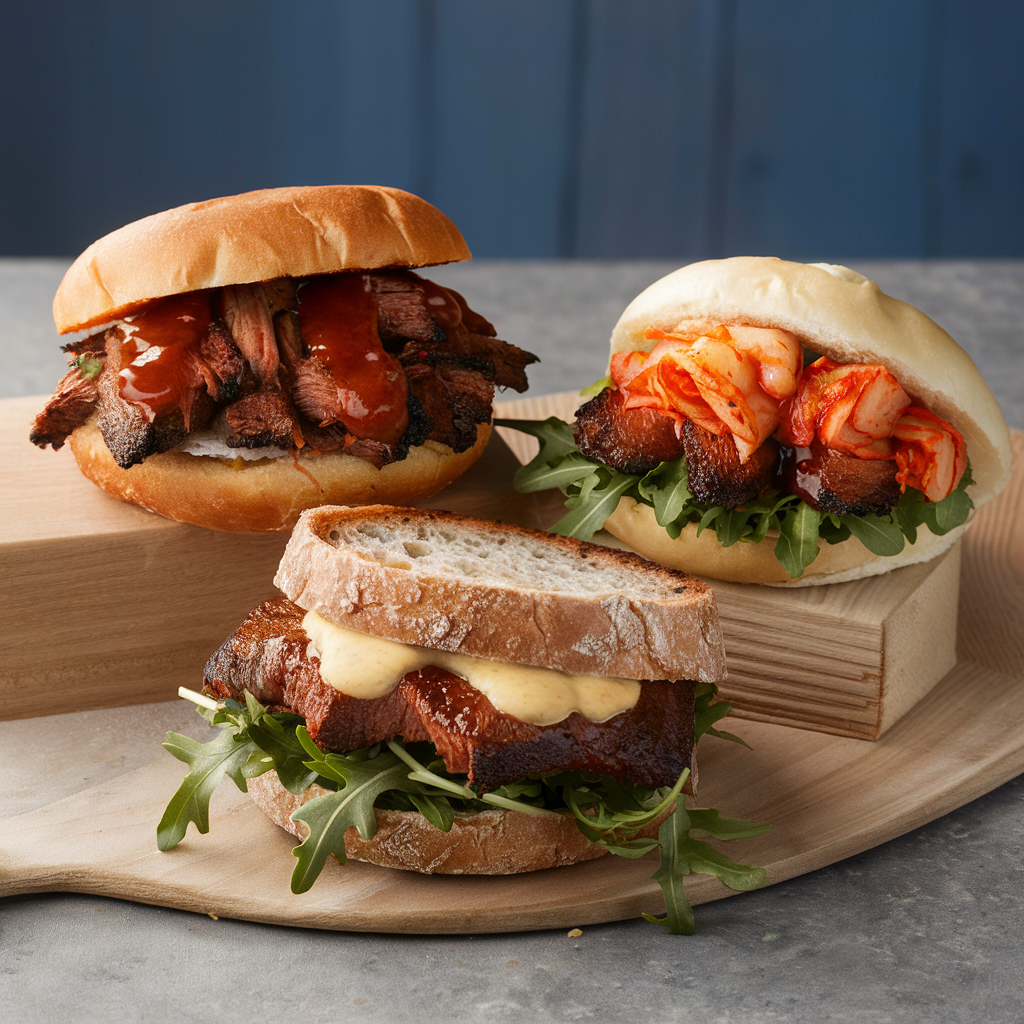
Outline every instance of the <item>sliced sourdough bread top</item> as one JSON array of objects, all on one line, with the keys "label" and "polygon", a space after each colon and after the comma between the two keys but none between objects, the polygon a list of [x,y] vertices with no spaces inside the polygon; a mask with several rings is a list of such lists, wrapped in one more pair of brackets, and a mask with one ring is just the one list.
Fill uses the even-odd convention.
[{"label": "sliced sourdough bread top", "polygon": [[623,678],[716,681],[725,678],[725,657],[714,593],[705,583],[680,571],[660,567],[636,555],[520,527],[442,512],[381,506],[355,508],[327,506],[303,512],[286,549],[274,582],[289,599],[339,625],[402,643],[571,673]]}]

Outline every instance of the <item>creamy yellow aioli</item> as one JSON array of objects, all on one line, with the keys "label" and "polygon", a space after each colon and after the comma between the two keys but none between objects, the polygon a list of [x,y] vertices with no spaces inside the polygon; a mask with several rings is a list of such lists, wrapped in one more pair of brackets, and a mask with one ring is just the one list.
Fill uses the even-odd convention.
[{"label": "creamy yellow aioli", "polygon": [[393,690],[405,674],[429,666],[438,666],[465,680],[486,696],[497,709],[529,724],[541,726],[558,723],[575,711],[594,722],[602,722],[633,707],[639,698],[640,683],[634,680],[569,675],[553,670],[508,664],[486,659],[403,644],[340,627],[309,610],[303,620],[303,628],[320,658],[320,674],[329,685],[348,696],[363,699],[375,699]]}]

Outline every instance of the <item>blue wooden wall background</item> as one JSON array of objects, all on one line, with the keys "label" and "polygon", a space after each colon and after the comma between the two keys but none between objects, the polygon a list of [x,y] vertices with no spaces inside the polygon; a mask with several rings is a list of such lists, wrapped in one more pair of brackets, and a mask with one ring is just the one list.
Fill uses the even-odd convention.
[{"label": "blue wooden wall background", "polygon": [[116,0],[5,4],[0,56],[0,255],[71,254],[121,223],[182,202],[278,184],[348,181],[393,184],[423,194],[454,217],[477,255],[501,257],[696,257],[769,252],[797,258],[895,256],[1019,256],[1024,248],[1024,3],[1013,0],[593,0],[183,0],[170,4]]}]

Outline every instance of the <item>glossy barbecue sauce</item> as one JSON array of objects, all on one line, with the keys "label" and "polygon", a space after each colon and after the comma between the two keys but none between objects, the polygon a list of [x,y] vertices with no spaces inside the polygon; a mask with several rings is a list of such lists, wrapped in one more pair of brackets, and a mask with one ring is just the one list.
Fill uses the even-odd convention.
[{"label": "glossy barbecue sauce", "polygon": [[810,447],[781,447],[780,460],[777,472],[777,484],[782,492],[794,494],[814,509],[818,508],[817,500],[821,487],[821,455],[824,447],[815,439]]},{"label": "glossy barbecue sauce", "polygon": [[368,276],[359,272],[317,277],[302,284],[297,292],[301,335],[311,356],[316,356],[331,372],[338,390],[339,407],[338,418],[349,431],[359,437],[393,444],[400,440],[408,424],[407,400],[409,387],[401,364],[384,350],[378,334],[376,305]]},{"label": "glossy barbecue sauce", "polygon": [[180,409],[184,412],[183,399],[196,386],[196,367],[194,356],[209,328],[211,320],[210,297],[208,291],[198,291],[156,300],[139,313],[125,318],[122,328],[125,335],[118,379],[119,394],[123,399],[140,407],[150,421]]}]

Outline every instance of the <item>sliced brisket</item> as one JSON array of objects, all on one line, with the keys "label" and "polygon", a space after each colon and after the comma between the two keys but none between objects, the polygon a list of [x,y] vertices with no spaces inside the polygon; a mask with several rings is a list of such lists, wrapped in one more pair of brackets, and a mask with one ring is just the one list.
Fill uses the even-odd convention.
[{"label": "sliced brisket", "polygon": [[343,753],[399,736],[408,741],[429,741],[435,744],[449,772],[466,773],[471,783],[494,787],[534,774],[564,770],[595,772],[652,787],[672,785],[684,768],[692,766],[694,686],[688,682],[643,682],[638,705],[603,723],[593,723],[576,713],[553,726],[532,726],[499,711],[481,693],[448,672],[432,667],[408,674],[390,694],[370,701],[344,696],[322,680],[318,656],[309,654],[309,641],[301,626],[303,610],[284,599],[260,605],[210,659],[205,672],[206,691],[219,698],[241,698],[244,690],[275,709],[289,709],[305,717],[310,736],[325,750]]},{"label": "sliced brisket", "polygon": [[152,421],[140,406],[121,397],[118,374],[122,367],[123,348],[122,344],[123,334],[119,328],[107,329],[105,337],[106,361],[98,380],[99,395],[97,423],[109,451],[117,464],[125,469],[140,463],[149,456],[167,451],[181,443],[191,429],[199,429],[205,426],[212,416],[214,405],[207,392],[207,383],[196,359],[190,366],[190,371],[177,381],[179,405],[174,411],[157,416]]},{"label": "sliced brisket", "polygon": [[489,364],[455,358],[435,358],[427,360],[402,360],[412,396],[418,399],[431,423],[429,438],[452,448],[455,453],[464,452],[476,443],[478,424],[491,422],[494,388]]},{"label": "sliced brisket", "polygon": [[256,392],[246,395],[226,408],[225,417],[230,433],[225,440],[228,447],[253,449],[265,447],[274,447],[288,449],[299,446],[302,434],[292,401],[279,382],[263,383]]},{"label": "sliced brisket", "polygon": [[99,397],[98,376],[86,376],[76,363],[60,381],[53,396],[35,420],[30,436],[31,442],[41,447],[52,446],[54,450],[61,448],[70,434],[89,419],[95,409]]}]

